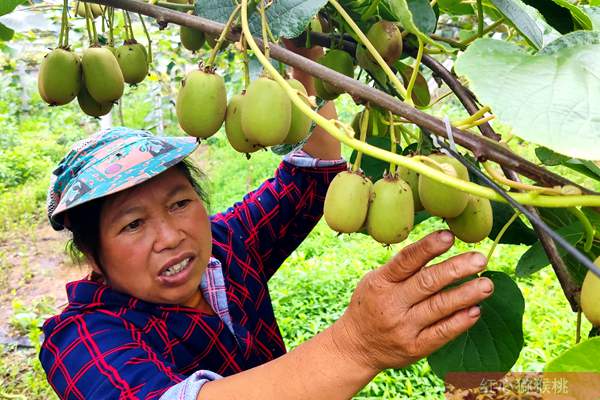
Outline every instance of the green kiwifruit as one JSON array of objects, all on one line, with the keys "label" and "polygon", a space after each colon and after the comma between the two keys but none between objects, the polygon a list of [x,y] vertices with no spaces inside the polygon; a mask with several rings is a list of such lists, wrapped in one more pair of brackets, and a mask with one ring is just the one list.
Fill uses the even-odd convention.
[{"label": "green kiwifruit", "polygon": [[231,145],[236,151],[248,154],[260,150],[262,147],[248,140],[244,135],[241,123],[241,107],[243,103],[243,94],[236,94],[231,98],[227,107],[225,122],[225,129],[227,138]]},{"label": "green kiwifruit", "polygon": [[103,14],[103,8],[99,5],[95,3],[88,3],[81,1],[78,0],[76,3],[76,14],[80,17],[85,18],[87,14],[86,11],[86,4],[89,5],[90,9],[93,19],[95,19]]},{"label": "green kiwifruit", "polygon": [[451,231],[461,240],[468,243],[477,243],[489,236],[493,226],[493,213],[490,201],[486,199],[476,196],[469,196],[469,200],[465,209],[458,217],[445,219]]},{"label": "green kiwifruit", "polygon": [[[318,59],[317,62],[324,66],[350,77],[353,77],[354,71],[354,67],[353,60],[349,53],[342,50],[335,49],[329,51]],[[344,91],[329,83],[316,78],[315,79],[315,88],[317,91],[317,95],[322,98],[328,100],[332,99],[331,95],[336,97]]]},{"label": "green kiwifruit", "polygon": [[115,56],[109,49],[100,47],[93,47],[86,49],[83,53],[82,62],[84,81],[89,94],[99,103],[115,102],[122,96],[124,89],[124,79],[118,62]]},{"label": "green kiwifruit", "polygon": [[351,233],[359,231],[364,225],[366,220],[372,188],[372,182],[362,174],[348,171],[344,171],[336,175],[328,188],[324,204],[324,214],[325,220],[329,227],[334,230],[341,233]]},{"label": "green kiwifruit", "polygon": [[[581,295],[580,299],[582,311],[587,319],[596,327],[600,327],[600,279],[592,271],[588,271],[585,276],[581,291]],[[595,261],[596,265],[600,266],[600,256]]]},{"label": "green kiwifruit", "polygon": [[372,197],[367,218],[367,232],[377,241],[384,244],[392,244],[401,242],[407,238],[413,228],[414,222],[414,213],[412,193],[410,186],[407,183],[395,176],[386,176],[374,184]]},{"label": "green kiwifruit", "polygon": [[400,31],[396,24],[392,22],[382,20],[372,25],[366,36],[389,66],[399,59],[402,53],[402,36]]},{"label": "green kiwifruit", "polygon": [[[419,175],[419,195],[422,205],[430,214],[445,218],[454,218],[461,214],[467,205],[469,197],[467,193],[461,191],[435,181],[425,176]],[[452,157],[442,154],[433,154],[429,156],[446,168],[446,173],[463,180],[468,181],[469,180],[467,168]]]},{"label": "green kiwifruit", "polygon": [[81,62],[78,56],[72,52],[61,48],[57,48],[46,54],[40,66],[38,78],[38,90],[43,100],[52,106],[63,105],[68,103],[76,97],[81,87]]},{"label": "green kiwifruit", "polygon": [[196,51],[202,48],[205,42],[205,34],[201,31],[196,30],[185,26],[180,26],[180,40],[183,47],[191,51]]},{"label": "green kiwifruit", "polygon": [[95,117],[99,117],[107,114],[111,111],[113,104],[112,102],[100,103],[93,99],[83,84],[77,97],[78,102],[81,109],[85,114]]},{"label": "green kiwifruit", "polygon": [[142,82],[148,74],[148,62],[146,49],[141,43],[131,43],[130,44],[126,44],[116,49],[116,57],[122,72],[125,83],[136,84]]},{"label": "green kiwifruit", "polygon": [[291,102],[283,88],[275,81],[266,77],[262,77],[251,82],[247,89],[242,108],[242,127],[244,134],[249,140],[257,143],[265,147],[277,145],[283,143],[290,130],[292,110],[292,106]]},{"label": "green kiwifruit", "polygon": [[182,129],[189,135],[202,138],[208,138],[217,132],[224,122],[227,105],[227,95],[224,81],[222,77],[212,72],[198,70],[189,73],[182,82],[182,85],[179,91],[176,104],[176,112],[179,123]]},{"label": "green kiwifruit", "polygon": [[[312,121],[309,117],[302,113],[298,107],[292,104],[292,110],[290,128],[289,132],[283,143],[290,144],[295,144],[300,142],[306,138],[309,134]],[[305,95],[307,95],[306,89],[302,83],[295,79],[288,79],[287,82],[295,89],[301,92]],[[309,100],[303,99],[307,105]]]},{"label": "green kiwifruit", "polygon": [[417,212],[423,210],[423,207],[420,200],[418,188],[419,175],[417,172],[405,167],[398,166],[396,172],[400,178],[406,182],[410,187],[413,195],[413,199],[414,211]]}]

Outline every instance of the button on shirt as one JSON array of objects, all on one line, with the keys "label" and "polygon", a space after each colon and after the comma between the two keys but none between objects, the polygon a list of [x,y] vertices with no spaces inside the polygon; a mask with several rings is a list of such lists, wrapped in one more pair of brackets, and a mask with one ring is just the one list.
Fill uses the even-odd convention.
[{"label": "button on shirt", "polygon": [[113,290],[105,284],[88,279],[67,283],[68,305],[60,314],[47,320],[43,326],[45,338],[40,354],[40,359],[50,384],[61,399],[195,399],[204,382],[240,372],[267,362],[284,354],[286,350],[273,310],[267,282],[293,250],[302,242],[322,216],[324,198],[329,184],[336,174],[347,167],[343,160],[317,160],[300,150],[287,156],[277,169],[274,176],[226,211],[211,217],[213,244],[212,257],[199,287],[217,315],[210,315],[186,306],[149,303]]}]

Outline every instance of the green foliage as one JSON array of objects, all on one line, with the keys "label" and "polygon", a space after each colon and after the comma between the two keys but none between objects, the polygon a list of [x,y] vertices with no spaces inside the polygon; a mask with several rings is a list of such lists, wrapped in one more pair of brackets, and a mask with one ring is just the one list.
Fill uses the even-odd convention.
[{"label": "green foliage", "polygon": [[583,341],[558,357],[550,362],[545,368],[545,372],[595,372],[600,373],[600,365],[597,361],[600,356],[600,337]]}]

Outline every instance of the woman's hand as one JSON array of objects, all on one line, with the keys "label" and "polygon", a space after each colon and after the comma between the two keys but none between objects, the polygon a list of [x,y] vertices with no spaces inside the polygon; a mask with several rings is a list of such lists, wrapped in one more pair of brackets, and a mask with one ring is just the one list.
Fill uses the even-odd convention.
[{"label": "woman's hand", "polygon": [[440,231],[431,234],[419,241],[406,247],[384,266],[367,274],[357,286],[346,312],[334,325],[333,336],[339,350],[360,364],[378,371],[390,368],[400,368],[430,354],[474,325],[480,316],[480,310],[476,305],[493,293],[493,282],[486,278],[478,278],[451,289],[443,290],[449,285],[459,280],[481,272],[488,262],[482,254],[473,252],[461,254],[429,267],[423,268],[431,260],[444,253],[453,245],[453,235],[447,231]]}]

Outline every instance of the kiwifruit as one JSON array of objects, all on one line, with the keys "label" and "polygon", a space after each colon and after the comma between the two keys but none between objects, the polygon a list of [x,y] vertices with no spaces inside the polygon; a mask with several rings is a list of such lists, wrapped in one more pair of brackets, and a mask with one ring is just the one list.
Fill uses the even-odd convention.
[{"label": "kiwifruit", "polygon": [[202,48],[205,42],[205,34],[201,31],[191,28],[184,26],[180,26],[180,40],[183,47],[191,51],[196,51]]},{"label": "kiwifruit", "polygon": [[372,188],[372,182],[362,174],[349,171],[345,171],[337,174],[328,188],[324,204],[324,214],[325,220],[329,227],[334,230],[341,233],[351,233],[359,231],[364,225],[366,220]]},{"label": "kiwifruit", "polygon": [[251,82],[247,89],[242,108],[241,119],[242,117],[242,128],[246,138],[265,147],[277,145],[283,143],[290,130],[292,110],[292,106],[291,102],[283,88],[275,81],[266,77],[262,77]]},{"label": "kiwifruit", "polygon": [[[588,271],[585,276],[581,291],[580,303],[582,311],[587,319],[596,327],[600,327],[600,278],[590,271]],[[600,266],[600,256],[595,261],[596,265]]]},{"label": "kiwifruit", "polygon": [[124,89],[124,79],[118,62],[115,56],[109,49],[100,47],[91,47],[83,51],[82,64],[85,85],[90,95],[99,103],[115,102],[122,96]]},{"label": "kiwifruit", "polygon": [[111,111],[113,104],[112,102],[100,103],[93,99],[83,84],[77,97],[78,103],[81,109],[84,113],[93,117],[99,117],[107,114]]},{"label": "kiwifruit", "polygon": [[177,97],[176,106],[176,112],[179,123],[182,129],[189,135],[201,138],[208,138],[217,132],[224,122],[227,105],[227,94],[223,78],[217,74],[210,71],[194,70],[187,75],[183,81]]},{"label": "kiwifruit", "polygon": [[142,44],[136,42],[132,43],[126,44],[116,49],[116,57],[122,72],[125,83],[136,84],[142,82],[148,74],[148,62],[146,49]]},{"label": "kiwifruit", "polygon": [[388,175],[378,181],[374,184],[372,197],[367,218],[367,232],[377,241],[384,244],[390,244],[399,243],[406,239],[412,230],[414,223],[414,213],[412,193],[410,186],[400,178]]},{"label": "kiwifruit", "polygon": [[[334,49],[329,51],[318,59],[317,62],[324,66],[350,77],[353,77],[354,69],[353,60],[349,53],[338,49]],[[318,96],[329,101],[345,91],[329,83],[316,78],[315,79],[315,87]]]},{"label": "kiwifruit", "polygon": [[423,207],[420,200],[418,187],[419,175],[417,172],[405,167],[398,166],[396,172],[400,178],[406,182],[410,187],[413,195],[413,199],[414,211],[417,212],[423,210]]},{"label": "kiwifruit", "polygon": [[399,59],[402,53],[402,36],[399,29],[395,23],[383,20],[372,25],[366,36],[389,66]]},{"label": "kiwifruit", "polygon": [[239,152],[249,154],[261,149],[261,146],[249,141],[244,135],[241,123],[241,107],[243,103],[243,94],[236,94],[231,98],[227,107],[225,122],[225,129],[228,140],[234,149]]},{"label": "kiwifruit", "polygon": [[477,243],[489,236],[493,226],[493,213],[490,201],[486,199],[476,196],[469,196],[469,200],[465,209],[458,217],[445,219],[451,231],[461,240],[468,243]]},{"label": "kiwifruit", "polygon": [[72,52],[61,48],[57,48],[46,54],[40,66],[38,77],[38,88],[40,95],[44,101],[53,106],[63,105],[68,103],[76,97],[80,89],[81,85],[81,62],[78,56]]},{"label": "kiwifruit", "polygon": [[93,20],[94,19],[95,19],[103,14],[103,7],[95,3],[88,3],[81,1],[77,0],[75,5],[76,9],[75,8],[76,14],[80,17],[85,18],[87,14],[86,11],[86,4],[89,5]]},{"label": "kiwifruit", "polygon": [[[302,112],[297,106],[292,103],[292,110],[290,128],[288,134],[284,140],[284,143],[289,144],[296,144],[303,140],[309,135],[309,131],[312,124],[312,120]],[[287,82],[295,89],[301,92],[305,95],[307,95],[306,89],[302,83],[295,79],[288,79]],[[307,99],[303,99],[306,104],[310,104]]]},{"label": "kiwifruit", "polygon": [[[423,175],[419,175],[419,194],[420,200],[423,206],[430,214],[445,218],[454,218],[460,215],[466,207],[469,199],[468,194],[433,180]],[[445,168],[445,173],[463,180],[468,181],[469,179],[467,169],[460,162],[449,156],[442,154],[433,154],[429,156]]]}]

